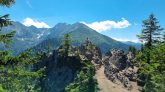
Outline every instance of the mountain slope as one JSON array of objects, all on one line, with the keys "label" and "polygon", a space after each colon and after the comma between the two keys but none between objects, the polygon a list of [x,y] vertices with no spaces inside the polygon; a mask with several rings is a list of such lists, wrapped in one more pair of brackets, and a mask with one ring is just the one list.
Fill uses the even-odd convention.
[{"label": "mountain slope", "polygon": [[[3,33],[5,33],[9,32],[13,30],[17,30],[16,31],[15,37],[14,35],[11,45],[10,43],[10,48],[7,49],[12,50],[14,55],[19,53],[29,48],[30,47],[37,45],[37,44],[45,39],[46,35],[48,35],[48,29],[42,28],[37,28],[33,26],[27,27],[22,24],[18,22],[13,22],[12,25],[8,26],[9,27],[5,27],[1,30],[3,30]],[[1,44],[0,49],[4,49],[4,48]]]},{"label": "mountain slope", "polygon": [[45,49],[48,47],[44,45],[46,44],[44,43],[48,43],[51,44],[53,48],[55,48],[59,45],[56,44],[60,44],[62,40],[63,36],[63,35],[67,33],[71,35],[72,44],[75,46],[77,46],[84,42],[88,37],[94,44],[95,44],[99,47],[100,47],[102,52],[104,53],[108,51],[110,49],[115,48],[127,50],[128,46],[128,45],[125,44],[112,39],[112,38],[106,36],[99,33],[85,25],[81,23],[76,23],[71,25],[69,24],[62,23],[58,24],[49,31],[50,33],[45,41],[42,42],[35,47],[33,48],[38,49],[40,48],[36,48],[38,47],[42,47],[40,49],[43,48],[41,49]]}]

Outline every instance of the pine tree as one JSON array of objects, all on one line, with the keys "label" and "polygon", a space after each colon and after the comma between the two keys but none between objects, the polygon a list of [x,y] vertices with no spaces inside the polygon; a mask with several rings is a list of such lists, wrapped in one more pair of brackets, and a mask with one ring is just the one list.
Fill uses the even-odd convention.
[{"label": "pine tree", "polygon": [[63,40],[62,44],[59,49],[59,52],[63,54],[63,56],[68,56],[69,51],[71,47],[70,43],[71,45],[71,39],[69,34],[65,34]]},{"label": "pine tree", "polygon": [[143,42],[144,42],[146,47],[149,48],[153,45],[154,45],[160,41],[161,30],[162,32],[163,29],[157,24],[159,23],[154,15],[155,14],[151,14],[148,19],[143,21],[143,23],[142,27],[143,27],[141,35],[138,35],[139,39]]},{"label": "pine tree", "polygon": [[70,48],[70,44],[71,40],[70,39],[70,35],[69,34],[65,34],[64,36],[63,47],[65,51],[66,52],[64,52],[67,56]]}]

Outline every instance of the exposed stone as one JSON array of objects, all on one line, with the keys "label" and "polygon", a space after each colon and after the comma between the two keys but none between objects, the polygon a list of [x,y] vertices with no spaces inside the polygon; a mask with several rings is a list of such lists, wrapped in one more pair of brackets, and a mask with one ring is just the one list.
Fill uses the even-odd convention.
[{"label": "exposed stone", "polygon": [[115,49],[113,49],[112,51],[111,49],[111,54],[105,56],[102,61],[105,68],[104,72],[106,77],[110,80],[115,83],[120,84],[120,83],[124,85],[123,86],[129,89],[130,90],[132,89],[132,85],[131,85],[130,81],[136,81],[137,77],[137,69],[135,68],[134,67],[132,63],[133,58],[134,60],[134,55],[130,52],[127,54],[124,53],[124,51]]}]

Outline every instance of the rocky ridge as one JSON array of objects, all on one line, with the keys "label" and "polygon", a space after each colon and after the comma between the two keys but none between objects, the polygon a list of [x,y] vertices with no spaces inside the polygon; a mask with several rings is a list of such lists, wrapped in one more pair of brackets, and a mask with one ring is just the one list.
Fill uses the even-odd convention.
[{"label": "rocky ridge", "polygon": [[[60,92],[68,85],[73,82],[74,79],[77,74],[77,71],[81,64],[79,64],[80,61],[87,62],[85,61],[90,61],[95,66],[95,70],[96,72],[99,71],[100,67],[103,67],[103,71],[105,72],[101,73],[109,80],[107,81],[111,81],[116,84],[121,86],[123,85],[128,90],[132,90],[134,86],[132,83],[132,81],[136,82],[137,76],[137,69],[133,64],[134,55],[130,52],[127,54],[124,53],[124,51],[115,49],[112,49],[106,56],[102,56],[102,54],[99,48],[96,46],[87,38],[84,43],[77,47],[71,47],[69,52],[67,60],[63,59],[60,59],[60,61],[59,60],[60,56],[60,54],[55,50],[44,55],[44,56],[41,63],[36,66],[42,67],[47,66],[44,79],[47,79],[42,82],[44,84],[42,84],[48,92]],[[59,62],[62,62],[63,65],[62,66],[57,63]],[[70,67],[70,64],[72,64],[72,67]],[[75,65],[76,61],[78,63]],[[69,64],[69,65],[66,64],[70,63]]]}]

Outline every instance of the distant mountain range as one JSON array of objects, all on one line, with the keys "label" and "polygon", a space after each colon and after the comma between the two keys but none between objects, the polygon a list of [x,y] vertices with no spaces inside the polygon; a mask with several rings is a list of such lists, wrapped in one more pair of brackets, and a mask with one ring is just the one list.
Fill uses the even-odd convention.
[{"label": "distant mountain range", "polygon": [[136,49],[140,49],[142,44],[141,43],[137,43],[129,41],[127,41],[122,43],[126,44],[130,46],[134,46]]},{"label": "distant mountain range", "polygon": [[[36,51],[45,50],[48,48],[48,44],[51,45],[52,49],[57,48],[61,43],[63,36],[67,33],[71,35],[72,44],[76,46],[81,44],[81,43],[85,41],[86,38],[88,38],[95,44],[99,47],[103,53],[113,48],[116,48],[126,50],[128,49],[129,45],[131,45],[136,46],[134,47],[139,48],[137,44],[136,43],[132,43],[130,44],[130,42],[124,43],[117,41],[107,36],[101,34],[92,29],[85,25],[81,23],[68,24],[64,23],[59,23],[52,28],[37,28],[34,26],[27,27],[22,24],[18,22],[13,22],[13,25],[3,28],[3,32],[8,32],[12,30],[16,30],[17,32],[9,49],[13,51],[15,55],[29,48],[32,48],[36,50]],[[1,45],[0,49],[4,49]]]}]

